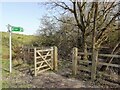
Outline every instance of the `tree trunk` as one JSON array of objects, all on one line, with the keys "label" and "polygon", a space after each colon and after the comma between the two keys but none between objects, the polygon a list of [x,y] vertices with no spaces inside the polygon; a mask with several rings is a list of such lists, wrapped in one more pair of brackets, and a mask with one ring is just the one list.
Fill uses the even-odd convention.
[{"label": "tree trunk", "polygon": [[88,60],[87,57],[87,46],[86,39],[85,32],[82,32],[82,47],[84,54],[84,60]]},{"label": "tree trunk", "polygon": [[91,79],[94,80],[96,79],[96,72],[98,59],[98,50],[99,52],[98,48],[94,47],[92,53],[92,66]]},{"label": "tree trunk", "polygon": [[93,26],[92,39],[92,68],[91,75],[91,79],[94,80],[96,79],[96,70],[97,66],[98,52],[98,48],[96,46],[96,21],[98,8],[98,2],[94,2],[93,5],[94,3],[94,9],[95,7],[94,12],[94,19]]},{"label": "tree trunk", "polygon": [[88,58],[87,48],[87,44],[88,43],[84,42],[84,60],[88,60],[88,59],[87,56]]}]

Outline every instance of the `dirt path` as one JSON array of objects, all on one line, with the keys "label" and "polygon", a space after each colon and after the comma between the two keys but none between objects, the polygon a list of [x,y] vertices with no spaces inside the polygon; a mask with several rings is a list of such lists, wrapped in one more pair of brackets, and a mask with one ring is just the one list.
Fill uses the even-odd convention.
[{"label": "dirt path", "polygon": [[77,80],[73,78],[67,78],[59,75],[53,72],[48,71],[46,72],[45,72],[38,76],[34,77],[30,76],[31,75],[24,74],[21,72],[20,72],[13,76],[14,75],[10,75],[2,78],[4,79],[2,80],[6,80],[8,83],[8,87],[11,88],[27,88],[25,87],[30,88],[76,88],[85,87],[83,83],[83,82]]},{"label": "dirt path", "polygon": [[35,76],[30,75],[30,72],[29,67],[22,65],[23,66],[18,66],[13,68],[13,70],[11,74],[8,73],[10,72],[5,72],[5,75],[2,76],[2,80],[5,82],[3,82],[4,86],[3,84],[4,87],[2,88],[77,88],[86,87],[83,82],[76,79],[72,77],[66,77],[60,74],[64,74],[67,72],[62,70],[65,70],[63,69],[58,71],[60,72],[55,73],[51,71],[47,71],[43,73],[42,73],[35,77]]},{"label": "dirt path", "polygon": [[[3,82],[4,80],[3,84],[5,84],[3,88],[95,88],[108,87],[112,85],[107,85],[103,83],[105,85],[99,85],[95,83],[91,82],[90,81],[86,79],[86,80],[84,79],[83,81],[83,79],[73,78],[73,76],[71,74],[71,70],[67,67],[62,67],[62,69],[59,69],[57,73],[55,73],[51,71],[47,71],[43,73],[42,73],[35,77],[35,76],[30,75],[30,72],[28,67],[20,66],[21,67],[17,67],[13,69],[13,73],[11,74],[10,74],[6,72],[4,76],[2,78]],[[80,72],[79,77],[80,78],[80,74],[81,75],[83,74],[81,73]],[[113,86],[116,87],[116,85]],[[101,82],[100,80],[99,82]]]}]

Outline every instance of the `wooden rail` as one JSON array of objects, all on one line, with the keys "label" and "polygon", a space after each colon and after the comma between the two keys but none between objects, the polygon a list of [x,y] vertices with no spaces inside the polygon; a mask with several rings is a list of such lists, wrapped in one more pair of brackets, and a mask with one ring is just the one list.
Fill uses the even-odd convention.
[{"label": "wooden rail", "polygon": [[[92,65],[92,61],[86,60],[81,60],[81,55],[85,55],[84,54],[83,52],[77,52],[79,51],[78,48],[73,48],[73,53],[72,58],[73,56],[72,60],[73,66],[72,64],[73,68],[72,71],[73,69],[73,74],[76,75],[77,71],[78,60],[80,64],[87,64],[88,66],[88,68],[82,66],[78,69],[90,72],[94,70],[91,70],[94,68],[90,67],[89,63],[90,64]],[[98,61],[98,57],[96,61],[96,66],[101,65],[103,65],[113,67],[120,68],[120,65],[118,64],[114,64],[103,62]],[[98,54],[98,56],[103,57],[107,57],[120,58],[120,55],[108,54]],[[92,55],[92,53],[87,53],[87,55]],[[94,73],[96,74],[96,72]],[[100,72],[100,71],[99,70],[99,72]],[[96,76],[97,75],[95,75],[95,76]]]},{"label": "wooden rail", "polygon": [[[109,57],[120,58],[120,55],[108,54],[98,54],[98,56]],[[80,55],[84,55],[84,53],[82,52],[77,53]],[[88,55],[92,55],[92,53],[88,53]]]},{"label": "wooden rail", "polygon": [[[97,65],[104,65],[114,67],[120,68],[120,65],[116,64],[111,64],[103,62],[97,62]],[[84,62],[89,64],[93,62],[92,61],[80,60],[79,61],[80,63]]]},{"label": "wooden rail", "polygon": [[104,65],[114,67],[120,68],[120,65],[116,64],[111,64],[103,62],[98,62],[98,65]]}]

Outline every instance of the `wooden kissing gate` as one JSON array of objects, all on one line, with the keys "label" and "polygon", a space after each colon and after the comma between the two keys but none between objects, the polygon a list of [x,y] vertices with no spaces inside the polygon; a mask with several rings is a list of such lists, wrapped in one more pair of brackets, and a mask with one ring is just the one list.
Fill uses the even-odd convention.
[{"label": "wooden kissing gate", "polygon": [[57,55],[58,57],[57,52],[57,47],[55,46],[53,47],[52,47],[49,49],[45,49],[39,50],[41,49],[34,48],[34,74],[36,77],[39,73],[49,70],[53,70],[57,71]]}]

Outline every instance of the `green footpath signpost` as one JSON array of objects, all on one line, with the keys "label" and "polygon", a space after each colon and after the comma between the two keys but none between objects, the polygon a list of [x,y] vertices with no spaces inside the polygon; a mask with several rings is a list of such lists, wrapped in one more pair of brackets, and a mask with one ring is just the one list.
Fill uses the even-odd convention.
[{"label": "green footpath signpost", "polygon": [[14,27],[13,25],[12,30],[14,32],[23,32],[23,28],[21,27]]},{"label": "green footpath signpost", "polygon": [[8,24],[7,26],[9,33],[9,43],[10,51],[9,49],[10,53],[10,74],[12,71],[12,47],[11,42],[12,32],[23,32],[23,28],[22,27],[18,27],[12,26]]}]

